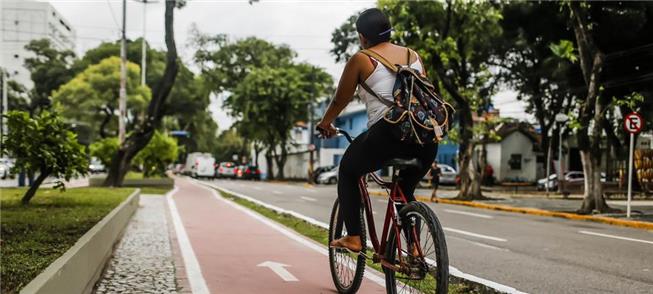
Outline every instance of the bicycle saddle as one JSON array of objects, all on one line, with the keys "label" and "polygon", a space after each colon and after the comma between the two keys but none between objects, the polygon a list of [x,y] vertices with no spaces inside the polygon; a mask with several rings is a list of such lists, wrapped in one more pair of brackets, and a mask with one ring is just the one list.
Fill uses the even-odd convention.
[{"label": "bicycle saddle", "polygon": [[391,166],[399,169],[412,168],[416,168],[420,169],[422,168],[421,164],[418,160],[417,158],[403,159],[405,158],[394,158],[389,160],[384,163],[384,167],[386,167]]}]

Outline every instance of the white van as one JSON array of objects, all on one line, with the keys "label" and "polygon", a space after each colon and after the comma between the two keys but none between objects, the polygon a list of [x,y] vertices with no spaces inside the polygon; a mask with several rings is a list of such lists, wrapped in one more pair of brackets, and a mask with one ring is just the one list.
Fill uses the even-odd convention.
[{"label": "white van", "polygon": [[213,156],[209,153],[205,153],[195,152],[188,155],[184,169],[184,174],[188,174],[194,178],[201,177],[207,177],[211,178],[215,176],[215,160]]}]

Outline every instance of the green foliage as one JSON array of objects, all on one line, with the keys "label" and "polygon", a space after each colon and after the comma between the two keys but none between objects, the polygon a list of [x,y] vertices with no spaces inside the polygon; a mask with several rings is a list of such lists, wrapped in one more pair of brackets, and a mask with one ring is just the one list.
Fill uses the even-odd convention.
[{"label": "green foliage", "polygon": [[233,89],[253,70],[258,68],[267,67],[280,68],[291,64],[296,53],[286,45],[276,45],[264,40],[252,37],[232,42],[224,35],[210,36],[201,34],[195,27],[193,33],[193,40],[194,44],[197,48],[194,59],[200,66],[202,73],[211,86],[211,90],[215,92],[220,92]]},{"label": "green foliage", "polygon": [[[202,151],[208,151],[215,143],[215,136],[218,126],[207,111],[210,101],[210,88],[206,84],[202,76],[197,76],[181,63],[174,85],[163,107],[165,118],[165,127],[169,130],[185,130],[192,134],[191,138],[185,138],[178,143],[188,147],[189,152]],[[83,58],[76,62],[74,68],[79,72],[107,58],[120,55],[120,42],[105,42],[95,48],[88,50]],[[161,78],[165,67],[165,52],[154,49],[148,46],[146,60],[146,85],[154,86]],[[142,56],[142,43],[140,38],[133,41],[128,40],[127,60],[140,65]]]},{"label": "green foliage", "polygon": [[25,46],[26,51],[30,51],[34,55],[24,60],[25,66],[31,74],[31,78],[34,83],[32,99],[36,102],[48,99],[52,92],[70,80],[74,75],[71,69],[71,65],[74,59],[75,55],[71,50],[60,50],[54,47],[48,38],[33,40]]},{"label": "green foliage", "polygon": [[21,197],[25,192],[26,188],[2,188],[0,192],[0,205],[2,209],[2,222],[1,226],[2,244],[0,248],[0,275],[2,279],[0,293],[16,293],[77,242],[79,238],[130,195],[134,189],[80,188],[69,189],[64,192],[53,189],[40,189],[29,207],[20,204]]},{"label": "green foliage", "polygon": [[90,155],[99,159],[102,164],[106,166],[110,166],[112,158],[119,149],[119,143],[117,137],[108,137],[110,138],[105,138],[97,141],[93,143],[89,146],[90,150]]},{"label": "green foliage", "polygon": [[568,60],[574,64],[578,59],[578,57],[572,41],[566,40],[560,40],[558,44],[552,43],[549,46],[552,53],[556,56],[563,59]]},{"label": "green foliage", "polygon": [[232,95],[225,100],[225,104],[232,113],[238,116],[247,117],[246,122],[255,127],[263,128],[265,141],[269,148],[278,145],[283,148],[287,147],[289,132],[297,121],[306,119],[308,104],[315,101],[315,97],[321,95],[331,82],[330,77],[320,69],[304,64],[277,68],[266,67],[253,69],[246,77],[233,91]]},{"label": "green foliage", "polygon": [[165,175],[166,167],[177,159],[178,153],[177,140],[156,130],[153,136],[147,146],[139,152],[133,161],[134,164],[143,166],[144,177],[149,177],[153,175],[158,175],[160,176]]},{"label": "green foliage", "polygon": [[[31,118],[27,112],[11,111],[7,115],[7,123],[10,131],[5,141],[5,145],[10,155],[16,158],[15,169],[30,172],[39,172],[51,175],[56,178],[68,181],[73,177],[80,175],[87,175],[88,163],[83,146],[77,142],[76,135],[70,131],[59,115],[53,111],[43,111]],[[57,187],[64,187],[63,182],[58,180]]]},{"label": "green foliage", "polygon": [[[64,107],[63,115],[69,120],[89,126],[93,131],[91,138],[106,137],[108,133],[113,133],[117,128],[117,118],[115,114],[118,107],[120,76],[120,57],[108,57],[97,64],[91,65],[73,79],[54,92],[53,97],[54,102]],[[140,71],[138,65],[131,63],[127,63],[127,102],[129,114],[132,118],[130,126],[136,120],[141,117],[151,98],[151,93],[149,87],[140,85]]]},{"label": "green foliage", "polygon": [[242,154],[245,149],[245,141],[243,137],[241,137],[235,128],[232,128],[223,132],[218,136],[216,145],[214,146],[213,153],[217,162],[227,161],[231,161],[233,154],[237,154],[241,156],[246,154]]},{"label": "green foliage", "polygon": [[348,18],[345,22],[332,33],[331,43],[335,46],[330,51],[335,58],[337,63],[349,60],[360,48],[358,44],[358,34],[355,27],[355,24],[359,13],[356,13]]}]

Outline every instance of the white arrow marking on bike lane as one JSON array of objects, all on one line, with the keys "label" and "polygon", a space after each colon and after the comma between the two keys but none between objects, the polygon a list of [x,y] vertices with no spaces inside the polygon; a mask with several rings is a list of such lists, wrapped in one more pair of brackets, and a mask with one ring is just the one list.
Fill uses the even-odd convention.
[{"label": "white arrow marking on bike lane", "polygon": [[259,267],[269,267],[271,270],[285,281],[288,282],[294,282],[298,281],[298,279],[288,271],[283,267],[285,267],[290,266],[284,264],[271,261],[266,261],[262,263],[257,265]]}]

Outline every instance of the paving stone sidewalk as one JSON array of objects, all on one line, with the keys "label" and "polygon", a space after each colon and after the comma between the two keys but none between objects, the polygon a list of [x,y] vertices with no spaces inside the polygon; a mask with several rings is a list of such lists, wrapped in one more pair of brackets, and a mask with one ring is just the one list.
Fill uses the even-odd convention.
[{"label": "paving stone sidewalk", "polygon": [[139,208],[128,225],[120,242],[116,248],[107,268],[100,280],[96,284],[95,293],[177,293],[177,287],[175,279],[175,272],[166,215],[166,197],[156,195],[141,195]]}]

